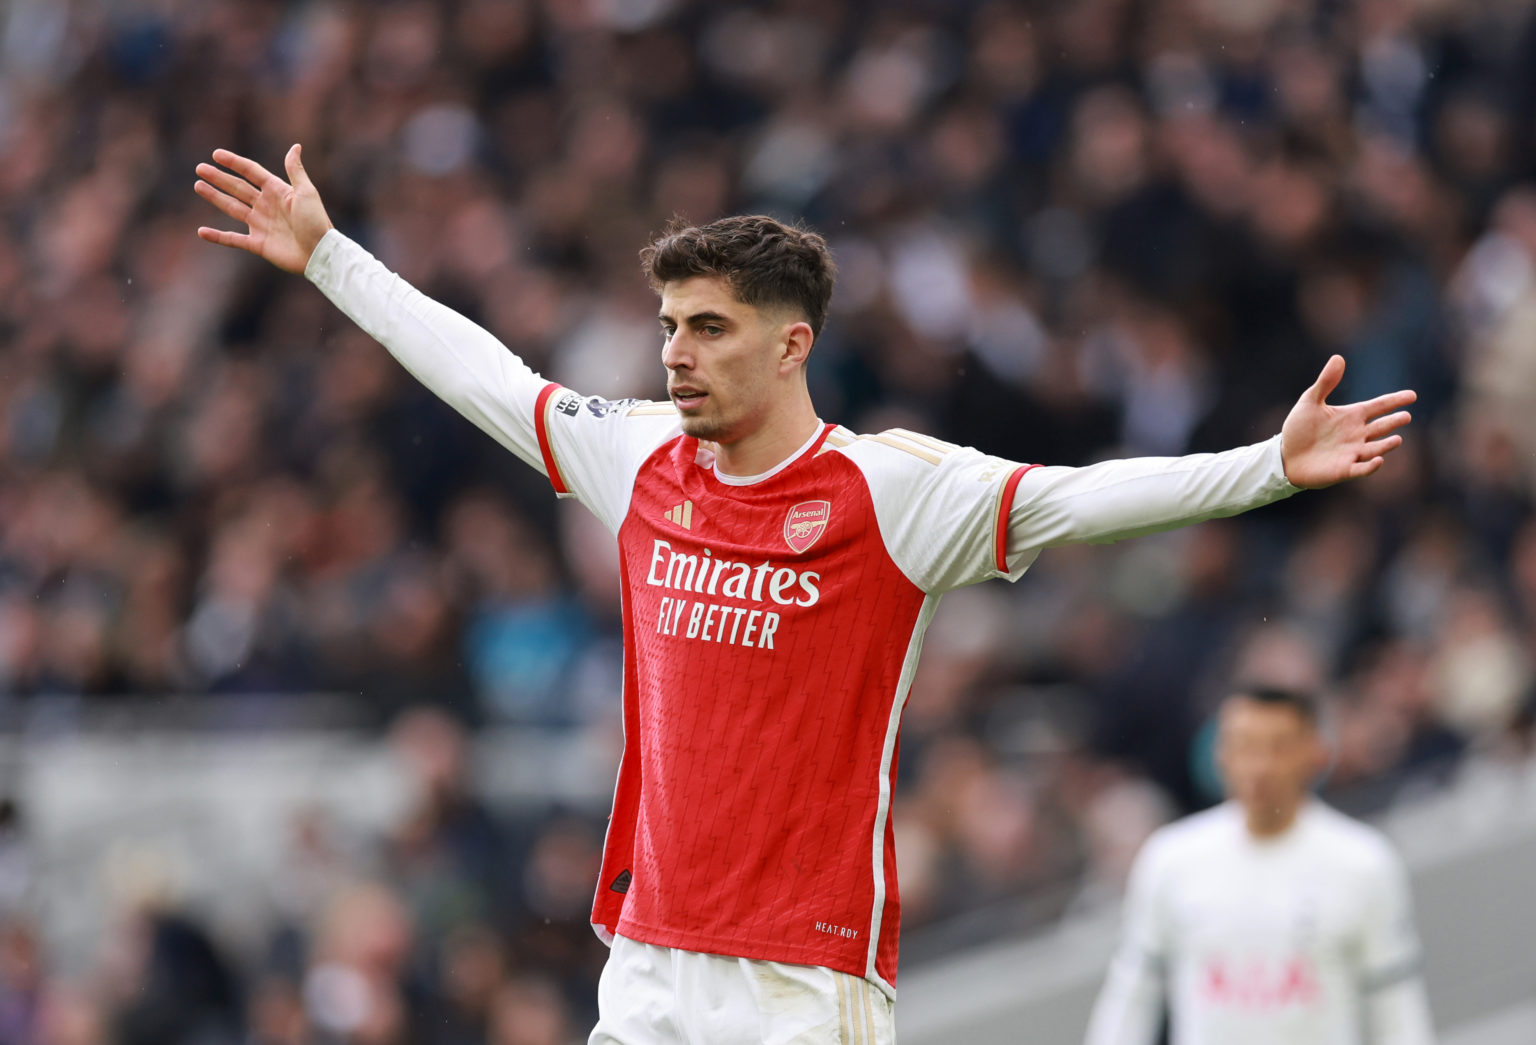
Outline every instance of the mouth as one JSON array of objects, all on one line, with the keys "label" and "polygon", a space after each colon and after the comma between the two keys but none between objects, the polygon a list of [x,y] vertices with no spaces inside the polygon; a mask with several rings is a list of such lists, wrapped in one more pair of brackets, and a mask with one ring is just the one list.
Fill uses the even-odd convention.
[{"label": "mouth", "polygon": [[671,397],[677,409],[681,411],[690,411],[698,408],[707,397],[707,393],[700,390],[689,388],[677,388],[670,391]]}]

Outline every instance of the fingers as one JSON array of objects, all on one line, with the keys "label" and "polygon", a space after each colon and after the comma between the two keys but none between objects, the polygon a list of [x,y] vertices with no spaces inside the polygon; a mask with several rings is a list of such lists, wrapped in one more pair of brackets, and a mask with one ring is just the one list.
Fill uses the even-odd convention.
[{"label": "fingers", "polygon": [[1353,479],[1367,476],[1379,470],[1384,465],[1384,458],[1379,456],[1363,461],[1359,461],[1352,465],[1349,474],[1349,478]]},{"label": "fingers", "polygon": [[1401,435],[1392,435],[1385,438],[1366,443],[1361,449],[1358,458],[1364,460],[1379,458],[1400,446],[1403,440]]},{"label": "fingers", "polygon": [[223,149],[216,149],[213,154],[213,159],[218,163],[238,173],[245,178],[259,191],[265,188],[270,181],[277,180],[275,176],[255,161]]},{"label": "fingers", "polygon": [[290,149],[285,157],[284,164],[291,184],[297,189],[301,184],[307,187],[313,187],[302,163],[301,145],[296,143]]},{"label": "fingers", "polygon": [[1315,403],[1322,404],[1337,387],[1345,372],[1345,363],[1342,356],[1335,354],[1329,358],[1314,384],[1305,394]]},{"label": "fingers", "polygon": [[248,225],[252,211],[251,207],[220,191],[204,181],[197,181],[194,186],[195,192],[230,217]]},{"label": "fingers", "polygon": [[1411,415],[1405,410],[1383,417],[1377,418],[1366,426],[1364,435],[1367,440],[1373,440],[1380,439],[1407,424],[1412,420]]},{"label": "fingers", "polygon": [[250,183],[208,163],[199,163],[195,169],[198,176],[228,195],[248,205],[254,205],[260,194]]},{"label": "fingers", "polygon": [[1417,393],[1412,390],[1401,390],[1382,395],[1358,405],[1362,407],[1367,417],[1376,417],[1407,406],[1416,401]]},{"label": "fingers", "polygon": [[205,227],[200,227],[197,231],[198,236],[204,240],[216,244],[250,251],[249,235]]}]

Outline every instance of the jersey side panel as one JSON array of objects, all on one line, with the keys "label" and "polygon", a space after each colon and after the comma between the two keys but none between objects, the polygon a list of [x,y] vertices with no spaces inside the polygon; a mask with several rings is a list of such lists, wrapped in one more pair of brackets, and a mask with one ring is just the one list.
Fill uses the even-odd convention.
[{"label": "jersey side panel", "polygon": [[595,893],[591,921],[600,938],[611,945],[619,924],[634,865],[634,838],[642,794],[640,721],[633,642],[629,633],[628,580],[625,562],[621,556],[621,611],[625,622],[622,696],[621,701],[623,748],[617,774],[614,797],[605,837],[601,866]]},{"label": "jersey side panel", "polygon": [[872,879],[876,885],[864,975],[893,996],[897,969],[900,923],[900,909],[895,852],[894,826],[890,813],[896,787],[899,758],[901,717],[915,675],[923,637],[939,603],[939,596],[929,595],[924,599],[902,663],[895,696],[889,711],[880,767],[880,790],[874,826],[871,837]]}]

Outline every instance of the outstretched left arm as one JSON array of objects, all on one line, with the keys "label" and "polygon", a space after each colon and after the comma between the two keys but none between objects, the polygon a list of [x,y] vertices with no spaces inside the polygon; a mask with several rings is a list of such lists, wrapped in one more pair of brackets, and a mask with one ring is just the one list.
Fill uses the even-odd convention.
[{"label": "outstretched left arm", "polygon": [[1290,496],[1300,489],[1316,489],[1375,472],[1403,440],[1397,431],[1411,419],[1404,408],[1417,398],[1413,391],[1398,391],[1364,402],[1334,407],[1326,401],[1344,373],[1344,360],[1334,355],[1290,412],[1279,435],[1261,443],[1220,453],[1168,458],[1149,457],[1110,461],[1079,468],[1041,467],[1030,470],[1019,483],[1008,516],[1008,575],[1016,576],[1028,553],[1050,546],[1071,543],[1105,543],[1235,514]]}]

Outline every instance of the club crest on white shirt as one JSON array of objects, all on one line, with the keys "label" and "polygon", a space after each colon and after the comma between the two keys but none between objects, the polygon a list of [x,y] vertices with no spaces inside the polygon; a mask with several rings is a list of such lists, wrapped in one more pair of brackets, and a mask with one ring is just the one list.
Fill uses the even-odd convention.
[{"label": "club crest on white shirt", "polygon": [[830,502],[825,499],[799,503],[788,510],[784,525],[784,537],[789,547],[798,554],[806,551],[817,541],[827,527],[830,517]]}]

